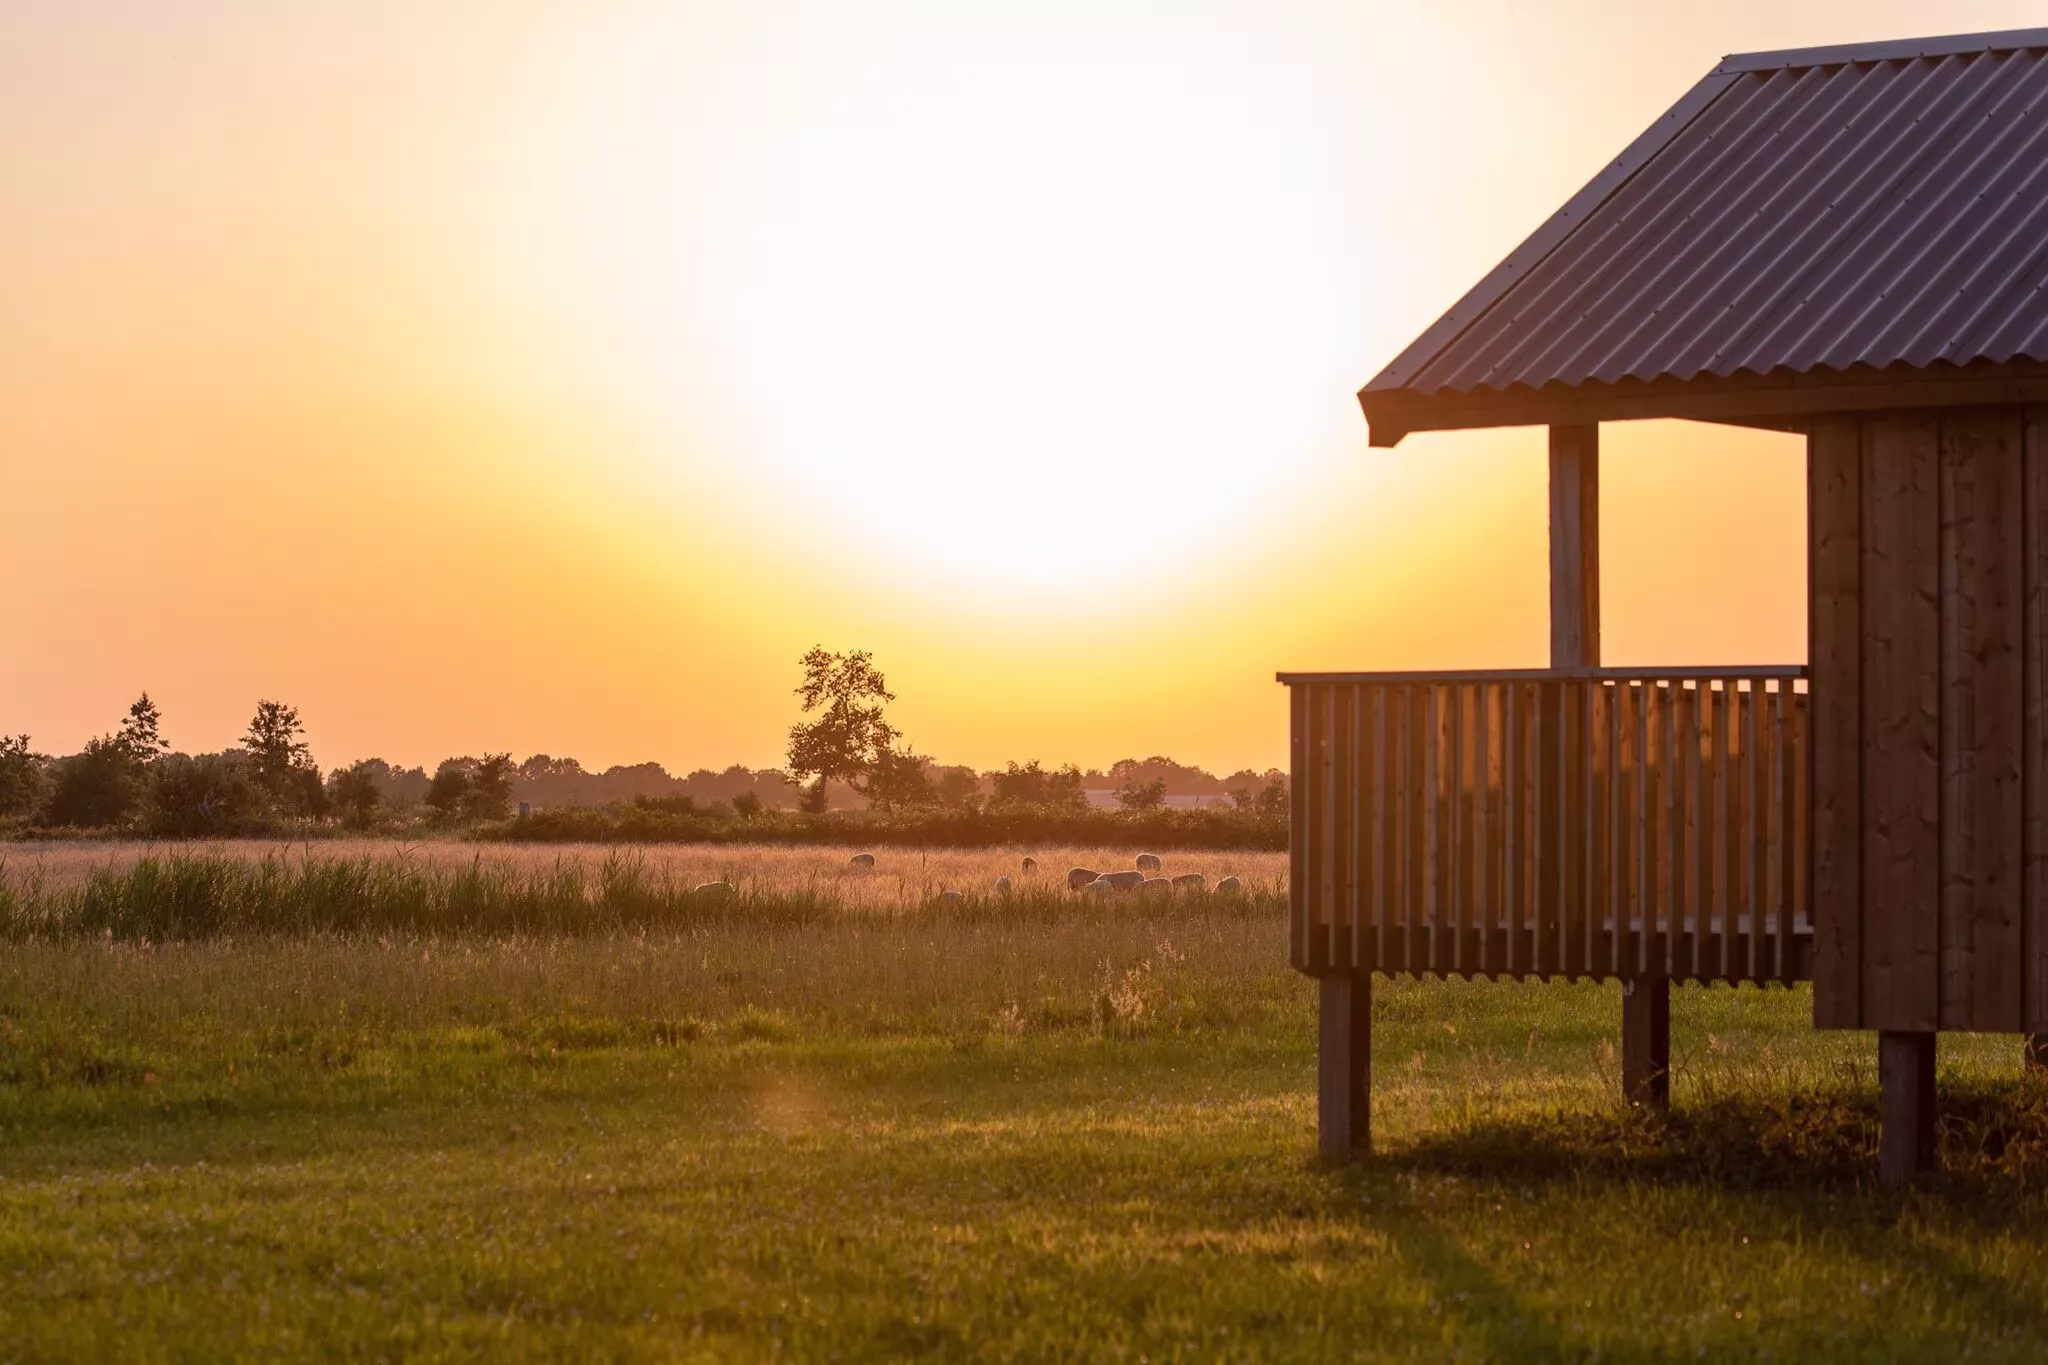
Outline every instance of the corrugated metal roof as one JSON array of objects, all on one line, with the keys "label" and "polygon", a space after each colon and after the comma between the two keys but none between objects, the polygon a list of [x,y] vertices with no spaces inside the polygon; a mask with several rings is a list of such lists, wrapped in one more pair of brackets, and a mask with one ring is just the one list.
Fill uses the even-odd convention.
[{"label": "corrugated metal roof", "polygon": [[1875,367],[2048,360],[2048,29],[1729,57],[1360,394],[1371,412],[1374,395],[1475,396],[1512,389]]}]

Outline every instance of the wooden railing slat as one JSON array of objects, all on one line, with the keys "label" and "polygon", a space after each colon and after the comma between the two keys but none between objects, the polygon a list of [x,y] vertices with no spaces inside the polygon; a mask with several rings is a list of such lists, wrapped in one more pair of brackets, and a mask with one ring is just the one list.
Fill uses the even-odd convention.
[{"label": "wooden railing slat", "polygon": [[1522,889],[1520,824],[1525,808],[1519,789],[1521,770],[1519,755],[1521,720],[1518,685],[1509,682],[1502,687],[1503,717],[1502,738],[1503,760],[1502,876],[1503,902],[1500,920],[1505,932],[1504,955],[1506,972],[1515,973],[1518,966],[1519,903]]},{"label": "wooden railing slat", "polygon": [[1746,736],[1746,760],[1748,811],[1747,833],[1750,839],[1750,854],[1746,885],[1748,892],[1752,950],[1746,968],[1753,979],[1758,965],[1754,950],[1756,938],[1762,930],[1768,897],[1770,866],[1769,834],[1770,826],[1769,780],[1770,768],[1766,747],[1768,734],[1764,719],[1766,698],[1763,679],[1750,681]]},{"label": "wooden railing slat", "polygon": [[1473,691],[1474,742],[1477,759],[1473,765],[1473,916],[1479,929],[1475,951],[1480,972],[1491,970],[1491,945],[1493,938],[1493,786],[1498,775],[1493,762],[1493,685],[1480,683]]}]

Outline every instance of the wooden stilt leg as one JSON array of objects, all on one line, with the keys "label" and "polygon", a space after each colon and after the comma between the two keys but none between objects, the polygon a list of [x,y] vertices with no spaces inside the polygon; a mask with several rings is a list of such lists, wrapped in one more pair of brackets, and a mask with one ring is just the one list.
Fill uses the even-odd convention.
[{"label": "wooden stilt leg", "polygon": [[2026,1034],[2023,1041],[2023,1056],[2025,1066],[2031,1069],[2048,1069],[2048,1033]]},{"label": "wooden stilt leg", "polygon": [[1369,975],[1328,975],[1320,978],[1319,1029],[1319,1147],[1324,1159],[1342,1161],[1370,1151],[1370,1041],[1371,979]]},{"label": "wooden stilt leg", "polygon": [[1623,981],[1622,1061],[1624,1093],[1630,1104],[1662,1108],[1669,1107],[1670,980],[1666,977],[1633,978]]},{"label": "wooden stilt leg", "polygon": [[1933,1167],[1935,1155],[1935,1070],[1936,1036],[1933,1032],[1882,1031],[1879,1035],[1879,1077],[1881,1094],[1880,1181],[1888,1185],[1908,1182]]}]

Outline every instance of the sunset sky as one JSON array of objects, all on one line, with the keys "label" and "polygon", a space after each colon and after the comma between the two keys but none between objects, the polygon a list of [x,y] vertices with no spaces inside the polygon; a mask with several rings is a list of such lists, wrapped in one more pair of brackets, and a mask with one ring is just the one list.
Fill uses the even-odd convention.
[{"label": "sunset sky", "polygon": [[[70,753],[148,688],[183,750],[230,745],[260,696],[296,703],[325,767],[372,754],[409,764],[498,749],[691,767],[778,763],[801,652],[813,644],[875,651],[919,751],[984,767],[1015,757],[1097,764],[1158,751],[1220,770],[1285,762],[1285,703],[1274,670],[1540,664],[1545,637],[1542,433],[1426,436],[1370,452],[1354,390],[1726,52],[2041,23],[2039,4],[1741,0],[1708,6],[1513,0],[1398,4],[1252,0],[734,0],[733,4],[496,0],[29,0],[0,10],[0,566],[10,601],[0,663],[0,729]],[[1608,662],[1778,662],[1804,659],[1801,444],[1712,426],[1610,426],[1603,474]]]}]

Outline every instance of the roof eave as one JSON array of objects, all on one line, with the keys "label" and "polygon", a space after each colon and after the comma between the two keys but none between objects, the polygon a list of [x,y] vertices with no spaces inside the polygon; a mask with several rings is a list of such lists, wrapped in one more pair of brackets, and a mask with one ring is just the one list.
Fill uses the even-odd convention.
[{"label": "roof eave", "polygon": [[2000,364],[1858,367],[1844,371],[1674,378],[1604,384],[1420,394],[1407,390],[1362,390],[1358,396],[1373,448],[1392,448],[1410,433],[1670,418],[1796,429],[1809,417],[1830,412],[2048,402],[2048,363],[2023,358]]}]

